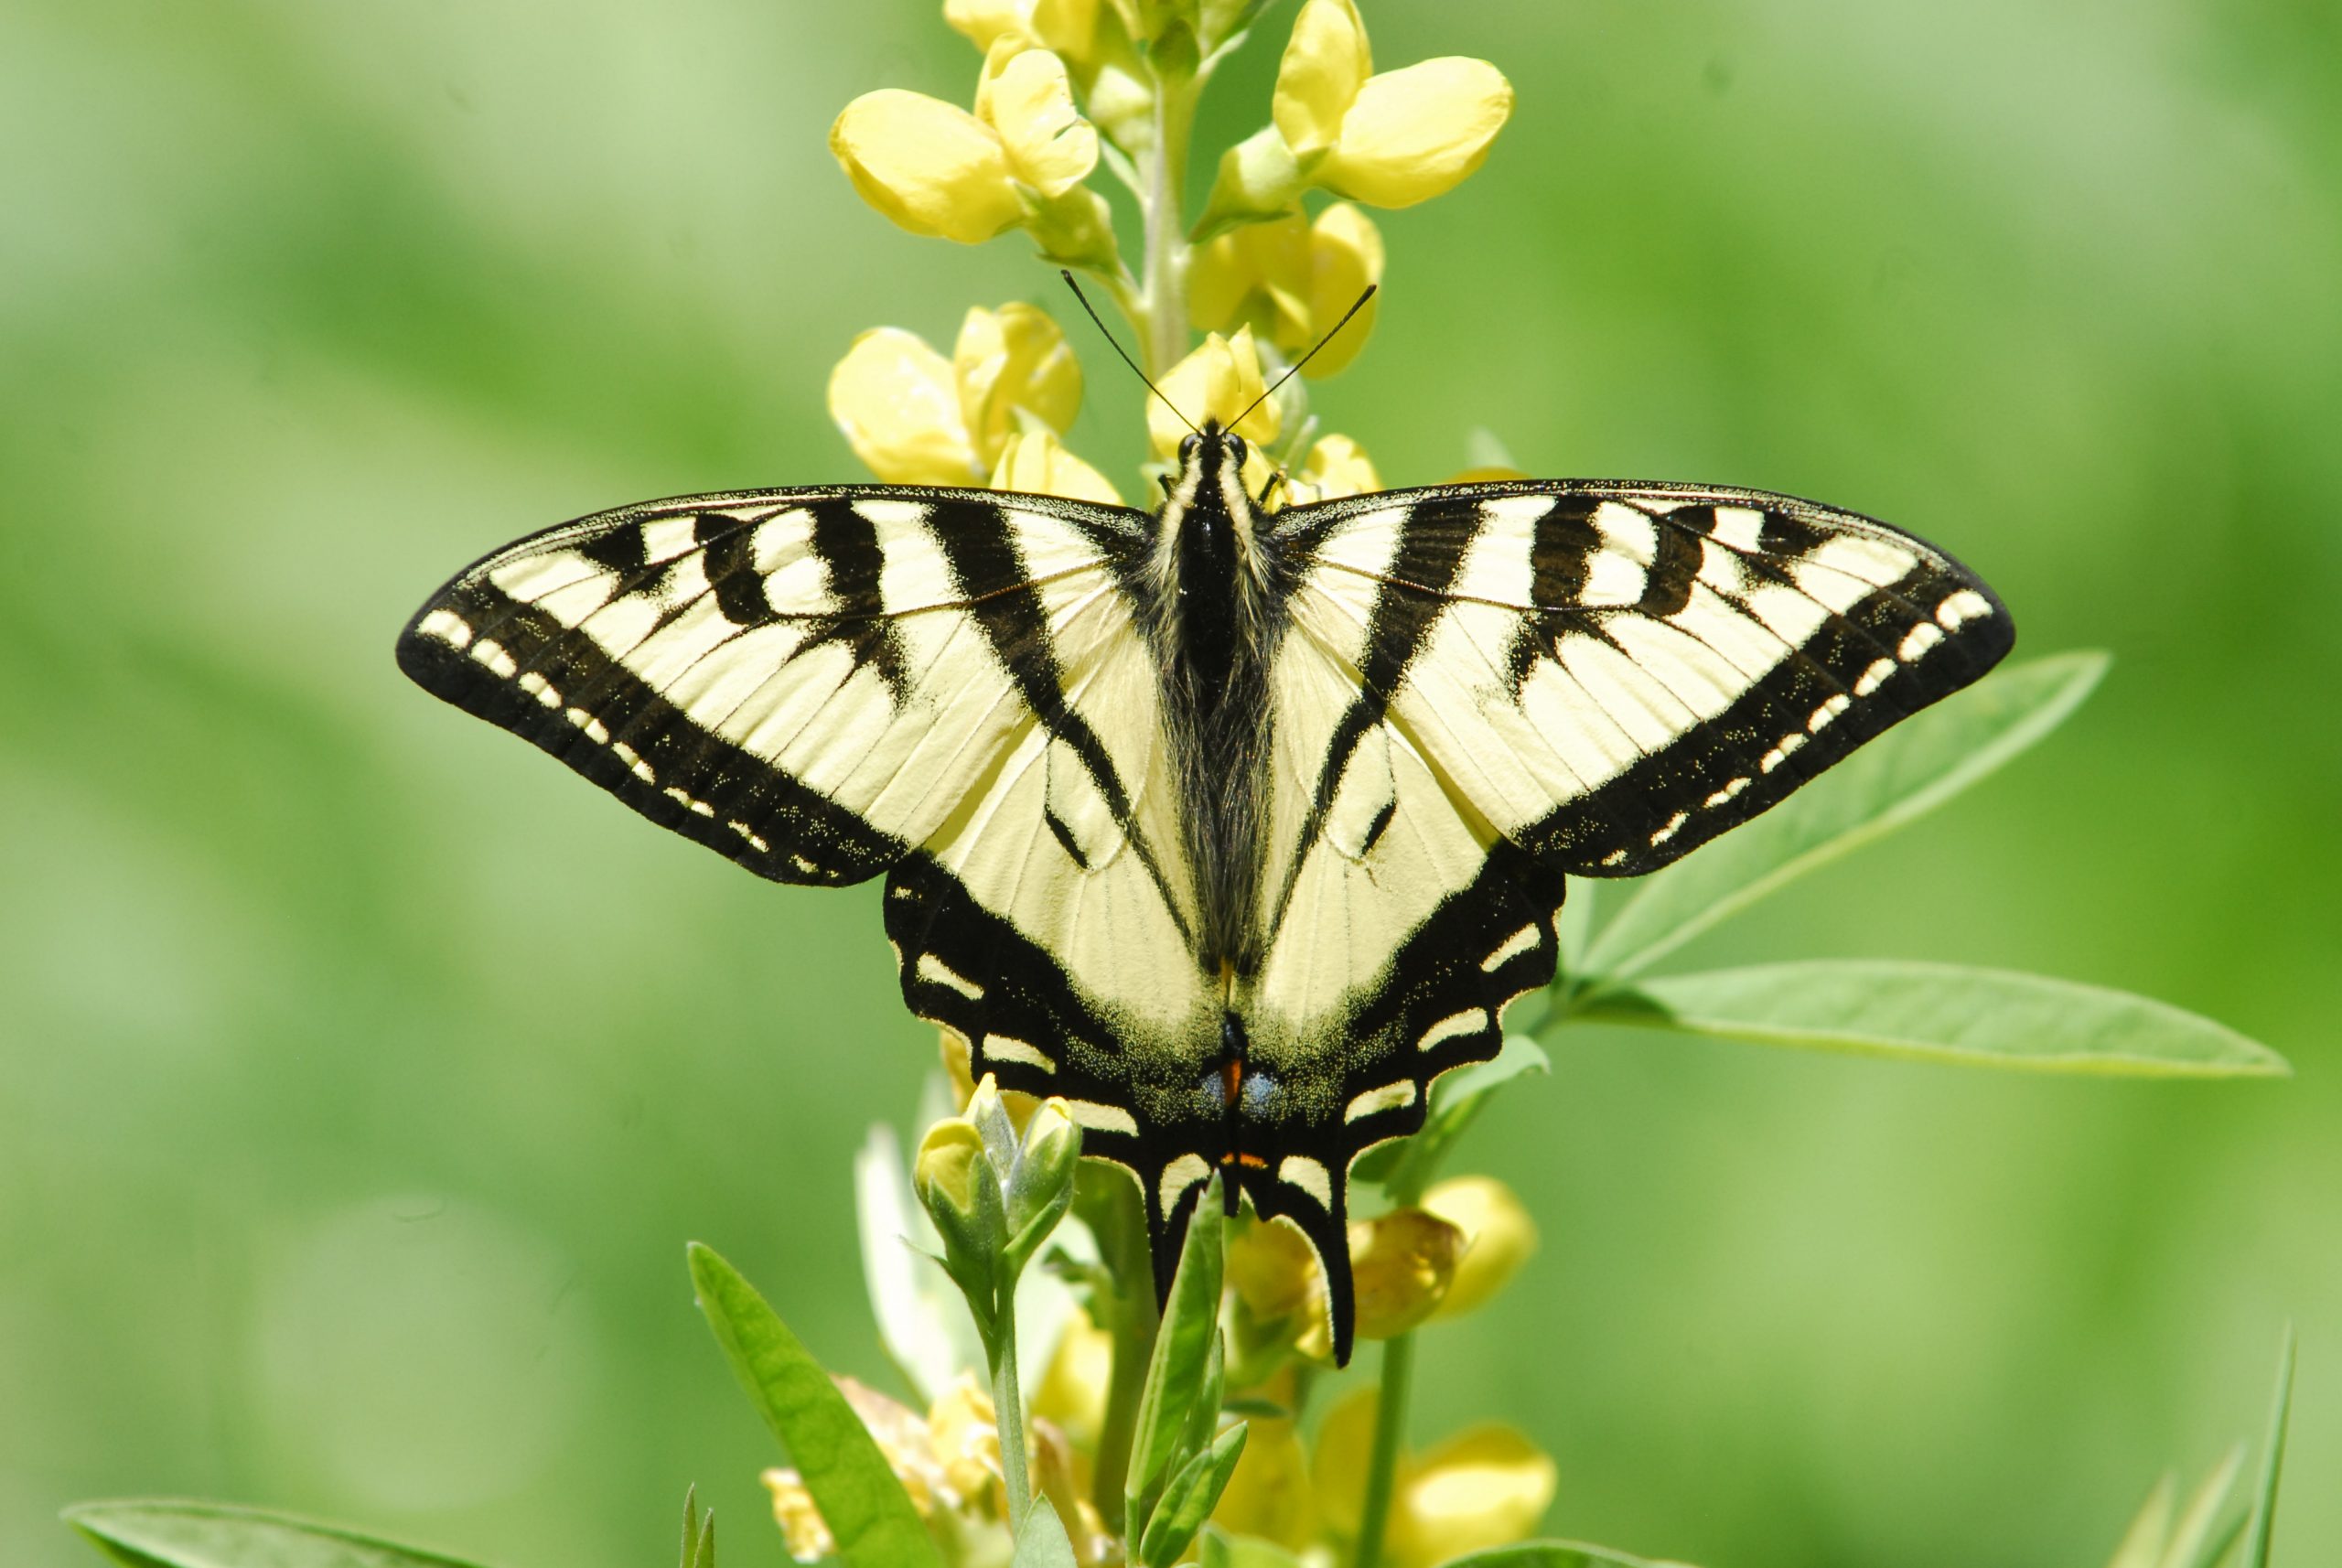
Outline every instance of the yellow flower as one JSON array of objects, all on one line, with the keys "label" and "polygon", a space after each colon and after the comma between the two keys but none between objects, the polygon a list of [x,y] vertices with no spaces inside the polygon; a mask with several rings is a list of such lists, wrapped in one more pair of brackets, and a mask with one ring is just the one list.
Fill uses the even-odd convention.
[{"label": "yellow flower", "polygon": [[[872,1437],[921,1517],[931,1518],[939,1509],[962,1508],[968,1499],[951,1487],[945,1467],[939,1458],[928,1422],[914,1411],[849,1377],[833,1379]],[[798,1562],[808,1563],[836,1555],[836,1544],[796,1469],[774,1468],[763,1471],[760,1477],[772,1497],[776,1518],[791,1556]]]},{"label": "yellow flower", "polygon": [[1513,106],[1510,83],[1489,62],[1465,57],[1442,57],[1386,73],[1373,74],[1367,35],[1352,0],[1305,0],[1282,59],[1273,100],[1273,119],[1285,146],[1306,178],[1332,191],[1385,208],[1405,207],[1446,192],[1478,167]]},{"label": "yellow flower", "polygon": [[1249,1420],[1250,1434],[1241,1458],[1211,1516],[1220,1530],[1273,1541],[1296,1552],[1309,1544],[1317,1531],[1308,1462],[1292,1420],[1255,1415]]},{"label": "yellow flower", "polygon": [[944,0],[945,21],[987,53],[1004,37],[1054,51],[1069,61],[1084,59],[1092,50],[1100,6],[1099,0]]},{"label": "yellow flower", "polygon": [[[1356,205],[1338,203],[1328,206],[1313,223],[1297,214],[1227,232],[1195,250],[1189,275],[1190,319],[1198,329],[1225,331],[1241,321],[1292,354],[1313,348],[1356,302],[1368,285],[1380,283],[1384,262],[1382,241],[1371,220]],[[1308,362],[1303,373],[1313,380],[1337,373],[1357,356],[1371,328],[1379,302],[1372,301]]]},{"label": "yellow flower", "polygon": [[1146,407],[1150,443],[1157,458],[1170,458],[1189,431],[1180,415],[1200,426],[1208,417],[1231,428],[1257,448],[1276,437],[1283,419],[1274,401],[1262,401],[1265,385],[1252,331],[1248,325],[1228,338],[1215,332],[1158,381],[1164,398],[1152,400]]},{"label": "yellow flower", "polygon": [[905,89],[885,89],[855,98],[831,128],[830,147],[863,198],[880,212],[911,232],[978,244],[1026,221],[1029,203],[1063,197],[1096,166],[1097,133],[1075,108],[1064,61],[1053,53],[1004,36],[992,46],[980,82],[975,113]]},{"label": "yellow flower", "polygon": [[[1552,1460],[1519,1432],[1500,1424],[1484,1424],[1456,1434],[1422,1455],[1402,1455],[1398,1463],[1384,1558],[1395,1568],[1427,1568],[1448,1558],[1526,1539],[1535,1530],[1557,1487],[1557,1471]],[[1327,1527],[1344,1538],[1356,1535],[1363,1509],[1363,1488],[1378,1406],[1377,1390],[1360,1389],[1329,1411],[1321,1424],[1312,1466],[1316,1504]]]},{"label": "yellow flower", "polygon": [[1538,1230],[1525,1208],[1509,1187],[1490,1176],[1474,1176],[1452,1178],[1434,1186],[1423,1197],[1421,1207],[1460,1230],[1466,1243],[1449,1290],[1433,1315],[1443,1319],[1471,1311],[1497,1293],[1533,1254],[1538,1245]]},{"label": "yellow flower", "polygon": [[1377,492],[1385,488],[1366,453],[1352,438],[1336,433],[1316,440],[1300,467],[1280,489],[1285,504],[1296,505]]},{"label": "yellow flower", "polygon": [[1079,1444],[1093,1448],[1102,1427],[1113,1359],[1113,1337],[1106,1330],[1094,1326],[1085,1311],[1076,1305],[1040,1381],[1031,1396],[1030,1408],[1036,1417],[1048,1420]]},{"label": "yellow flower", "polygon": [[1061,497],[1107,505],[1122,505],[1122,497],[1099,471],[1067,449],[1053,433],[1044,430],[1011,438],[987,482],[987,488],[996,490]]},{"label": "yellow flower", "polygon": [[[1348,1237],[1353,1279],[1355,1335],[1360,1339],[1387,1339],[1417,1326],[1427,1318],[1449,1289],[1462,1246],[1462,1233],[1453,1225],[1419,1208],[1406,1208],[1350,1225]],[[1322,1316],[1314,1317],[1298,1337],[1295,1348],[1316,1360],[1331,1361],[1331,1335]]]},{"label": "yellow flower", "polygon": [[1080,371],[1058,328],[1046,314],[1028,305],[1010,303],[993,312],[978,307],[968,312],[950,361],[913,333],[896,328],[877,328],[861,334],[831,374],[829,410],[859,456],[879,478],[888,483],[961,485],[980,484],[996,467],[1020,427],[1019,413],[1059,431],[1071,424],[1082,397]]}]

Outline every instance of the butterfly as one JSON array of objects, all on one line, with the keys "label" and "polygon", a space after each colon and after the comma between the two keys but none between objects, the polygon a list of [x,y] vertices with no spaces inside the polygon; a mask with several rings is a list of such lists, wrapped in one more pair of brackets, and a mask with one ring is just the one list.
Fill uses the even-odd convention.
[{"label": "butterfly", "polygon": [[1952,557],[1883,522],[1778,494],[1688,485],[1566,480],[1450,484],[1266,510],[1245,488],[1246,443],[1210,422],[1187,440],[1155,512],[1036,495],[884,485],[732,491],[632,505],[552,528],[485,556],[429,597],[398,640],[401,667],[428,691],[537,745],[644,815],[777,882],[839,886],[885,875],[884,918],[909,1009],[965,1040],[975,1075],[1066,1101],[1090,1154],[1127,1166],[1144,1195],[1159,1286],[1166,1284],[1192,1208],[1218,1173],[1225,1201],[1297,1226],[1322,1262],[1337,1359],[1348,1360],[1355,1315],[1347,1242],[1348,1168],[1362,1151],[1420,1128],[1437,1076],[1497,1052],[1506,1003],[1552,981],[1565,878],[1642,875],[1766,810],[1894,723],[1978,678],[2012,646],[2006,607]]}]

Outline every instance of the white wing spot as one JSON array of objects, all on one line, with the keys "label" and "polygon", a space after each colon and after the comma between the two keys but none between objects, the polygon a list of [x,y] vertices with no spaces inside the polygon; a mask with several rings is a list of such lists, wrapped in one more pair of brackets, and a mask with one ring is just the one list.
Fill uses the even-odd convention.
[{"label": "white wing spot", "polygon": [[548,708],[559,708],[562,704],[562,695],[539,671],[530,671],[521,675],[518,683],[522,690],[536,697],[541,704]]},{"label": "white wing spot", "polygon": [[1278,1167],[1278,1180],[1306,1193],[1322,1209],[1330,1213],[1332,1206],[1332,1191],[1329,1173],[1324,1164],[1306,1156],[1286,1155]]},{"label": "white wing spot", "polygon": [[1779,767],[1786,758],[1805,744],[1808,738],[1805,733],[1799,732],[1789,735],[1760,760],[1760,771],[1768,774]]},{"label": "white wing spot", "polygon": [[471,647],[470,657],[486,666],[498,675],[509,679],[519,673],[517,662],[495,639],[482,639]]},{"label": "white wing spot", "polygon": [[443,608],[432,611],[422,619],[417,628],[419,633],[438,639],[460,650],[469,645],[473,633],[469,624],[451,611]]},{"label": "white wing spot", "polygon": [[817,864],[800,854],[792,853],[790,857],[792,865],[800,872],[810,875],[817,873],[820,869]]},{"label": "white wing spot", "polygon": [[612,743],[610,748],[613,754],[632,771],[637,778],[646,784],[656,784],[656,771],[627,743],[620,741]]},{"label": "white wing spot", "polygon": [[1897,648],[1897,658],[1907,663],[1915,661],[1943,639],[1944,632],[1933,622],[1922,622],[1912,628]]},{"label": "white wing spot", "polygon": [[1939,606],[1935,618],[1948,630],[1955,630],[1970,620],[1988,618],[1993,612],[1990,601],[1972,589],[1961,589],[1950,596]]},{"label": "white wing spot", "polygon": [[1349,1102],[1344,1113],[1345,1125],[1367,1117],[1413,1104],[1417,1092],[1416,1084],[1411,1079],[1402,1079],[1359,1094]]},{"label": "white wing spot", "polygon": [[1492,973],[1513,957],[1535,948],[1542,938],[1539,927],[1533,923],[1525,926],[1507,938],[1479,965],[1484,972]]},{"label": "white wing spot", "polygon": [[582,708],[571,707],[565,710],[565,717],[597,745],[609,745],[611,732],[596,718]]},{"label": "white wing spot", "polygon": [[1688,813],[1680,810],[1659,830],[1652,834],[1649,842],[1654,846],[1663,843],[1675,835],[1688,820]]},{"label": "white wing spot", "polygon": [[[1168,1214],[1187,1188],[1206,1179],[1209,1174],[1209,1167],[1200,1156],[1193,1153],[1187,1153],[1168,1163],[1164,1168],[1159,1184],[1159,1200],[1163,1213]],[[1131,1122],[1131,1118],[1125,1113],[1115,1112],[1124,1122]],[[1069,1111],[1084,1102],[1068,1101]],[[1075,1120],[1087,1126],[1087,1122],[1076,1112]]]},{"label": "white wing spot", "polygon": [[737,820],[731,820],[727,825],[759,853],[769,853],[769,844],[747,823]]},{"label": "white wing spot", "polygon": [[957,972],[932,952],[922,952],[916,966],[916,974],[918,978],[943,985],[972,1000],[981,1000],[985,994],[984,987]]},{"label": "white wing spot", "polygon": [[1858,697],[1866,697],[1874,693],[1898,667],[1894,659],[1881,658],[1867,667],[1853,684],[1853,694]]},{"label": "white wing spot", "polygon": [[1628,856],[1627,848],[1621,847],[1602,857],[1600,864],[1606,866],[1622,864]]},{"label": "white wing spot", "polygon": [[[1021,1039],[996,1034],[990,1034],[986,1037],[983,1050],[988,1058],[1027,1065],[1051,1074],[1057,1071],[1057,1064],[1037,1047]],[[923,955],[923,960],[933,955]]]},{"label": "white wing spot", "polygon": [[1445,1016],[1434,1023],[1417,1040],[1418,1050],[1428,1051],[1448,1039],[1477,1033],[1488,1026],[1488,1016],[1485,1008],[1475,1007]]},{"label": "white wing spot", "polygon": [[1818,733],[1852,705],[1852,698],[1842,692],[1832,695],[1815,710],[1809,719],[1807,726],[1809,733]]},{"label": "white wing spot", "polygon": [[1751,784],[1752,780],[1747,775],[1735,779],[1724,787],[1709,796],[1703,803],[1706,808],[1714,809],[1728,803],[1735,799]]}]

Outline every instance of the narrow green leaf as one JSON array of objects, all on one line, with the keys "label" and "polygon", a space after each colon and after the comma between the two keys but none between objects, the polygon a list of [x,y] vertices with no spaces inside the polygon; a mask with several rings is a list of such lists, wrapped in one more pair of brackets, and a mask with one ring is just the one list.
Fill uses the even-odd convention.
[{"label": "narrow green leaf", "polygon": [[2042,1071],[2152,1077],[2283,1076],[2292,1070],[2275,1052],[2215,1022],[2148,998],[2075,983],[2013,972],[1900,961],[1813,961],[1665,977],[1586,999],[1576,1010],[1580,1019],[1661,1026],[1759,1044]]},{"label": "narrow green leaf", "polygon": [[142,1568],[473,1568],[461,1560],[380,1540],[347,1530],[263,1510],[223,1504],[166,1500],[125,1500],[83,1503],[65,1509],[63,1520],[117,1560]]},{"label": "narrow green leaf", "polygon": [[1900,724],[1778,805],[1646,880],[1595,940],[1583,963],[1595,984],[1624,979],[1800,875],[1892,831],[1961,792],[2036,742],[2064,721],[2097,684],[2110,661],[2103,653],[2086,651],[2057,655],[2001,671]]},{"label": "narrow green leaf", "polygon": [[1076,1557],[1066,1528],[1047,1497],[1037,1495],[1026,1518],[1024,1528],[1015,1542],[1011,1568],[1076,1568]]},{"label": "narrow green leaf", "polygon": [[1183,1439],[1204,1383],[1217,1341],[1222,1261],[1220,1180],[1216,1175],[1206,1186],[1193,1211],[1149,1365],[1139,1408],[1125,1487],[1125,1532],[1130,1539],[1142,1539],[1149,1516],[1171,1477],[1189,1458]]},{"label": "narrow green leaf", "polygon": [[2244,1452],[2240,1444],[2197,1486],[2166,1541],[2158,1568],[2208,1568],[2219,1561],[2239,1532],[2241,1524],[2229,1502],[2242,1466]]},{"label": "narrow green leaf", "polygon": [[1136,1558],[1143,1568],[1168,1568],[1178,1560],[1217,1504],[1242,1453],[1248,1435],[1248,1424],[1239,1422],[1221,1434],[1206,1448],[1193,1456],[1170,1481],[1144,1529]]},{"label": "narrow green leaf", "polygon": [[830,1378],[757,1292],[716,1251],[694,1241],[686,1250],[700,1306],[736,1377],[790,1455],[850,1568],[939,1568],[940,1559],[909,1498],[870,1434]]},{"label": "narrow green leaf", "polygon": [[2132,1521],[2107,1568],[2161,1568],[2165,1543],[2169,1534],[2175,1505],[2175,1479],[2168,1472],[2160,1478]]},{"label": "narrow green leaf", "polygon": [[1542,1541],[1526,1542],[1474,1552],[1448,1560],[1439,1568],[1689,1568],[1684,1564],[1660,1560],[1652,1560],[1586,1543],[1563,1541]]},{"label": "narrow green leaf", "polygon": [[2242,1561],[2243,1568],[2268,1568],[2275,1504],[2283,1466],[2297,1348],[2295,1333],[2289,1323],[2283,1336],[2278,1377],[2262,1467],[2246,1534]]}]

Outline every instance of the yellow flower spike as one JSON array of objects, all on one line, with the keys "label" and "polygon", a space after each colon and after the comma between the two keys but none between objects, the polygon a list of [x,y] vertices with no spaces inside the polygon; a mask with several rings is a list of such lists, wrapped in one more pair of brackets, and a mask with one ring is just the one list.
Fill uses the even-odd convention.
[{"label": "yellow flower spike", "polygon": [[1066,448],[1053,433],[1043,430],[1011,437],[989,479],[988,489],[1028,494],[1055,496],[1108,505],[1123,505],[1120,495],[1103,475]]},{"label": "yellow flower spike", "polygon": [[1281,414],[1273,402],[1262,401],[1265,384],[1252,329],[1244,326],[1230,338],[1215,333],[1158,380],[1163,397],[1149,402],[1146,413],[1151,446],[1157,458],[1170,458],[1189,429],[1179,414],[1199,426],[1209,417],[1226,425],[1243,415],[1233,430],[1256,448],[1274,439],[1281,426]]},{"label": "yellow flower spike", "polygon": [[1390,1554],[1394,1568],[1425,1568],[1456,1556],[1521,1541],[1533,1534],[1554,1497],[1559,1474],[1553,1461],[1515,1429],[1489,1423],[1460,1433],[1404,1465],[1391,1524]]},{"label": "yellow flower spike", "polygon": [[955,344],[952,362],[962,417],[980,467],[995,465],[1019,428],[1019,409],[1058,433],[1069,428],[1080,408],[1083,388],[1080,367],[1059,328],[1046,313],[1030,305],[1012,301],[995,311],[976,307],[968,312]]},{"label": "yellow flower spike", "polygon": [[1098,134],[1075,106],[1066,63],[1055,53],[1004,36],[991,47],[978,91],[976,119],[995,133],[1004,156],[1007,172],[1049,199],[1064,195],[1094,170],[1099,157]]},{"label": "yellow flower spike", "polygon": [[790,1557],[799,1563],[812,1563],[836,1555],[836,1543],[797,1470],[779,1467],[764,1469],[759,1477],[771,1495],[774,1513]]},{"label": "yellow flower spike", "polygon": [[1250,1433],[1244,1450],[1211,1516],[1214,1523],[1223,1530],[1270,1541],[1297,1552],[1310,1543],[1316,1532],[1316,1511],[1310,1484],[1308,1461],[1292,1420],[1258,1416],[1249,1419]]},{"label": "yellow flower spike", "polygon": [[1464,1237],[1456,1226],[1420,1208],[1398,1208],[1350,1229],[1349,1240],[1356,1299],[1356,1335],[1360,1338],[1389,1338],[1419,1326],[1439,1304],[1453,1281]]},{"label": "yellow flower spike", "polygon": [[1533,1220],[1516,1195],[1503,1183],[1486,1176],[1466,1176],[1444,1181],[1432,1187],[1422,1198],[1422,1208],[1458,1228],[1465,1239],[1465,1248],[1447,1294],[1432,1315],[1437,1318],[1452,1317],[1476,1309],[1503,1287],[1536,1251],[1539,1234]]},{"label": "yellow flower spike", "polygon": [[953,365],[914,333],[894,328],[879,328],[862,332],[833,371],[828,387],[829,412],[861,459],[884,483],[964,485],[975,483],[983,472],[962,411],[962,393]]},{"label": "yellow flower spike", "polygon": [[1403,208],[1445,193],[1479,167],[1491,143],[1509,116],[1515,96],[1509,81],[1489,62],[1464,57],[1444,57],[1368,80],[1344,119],[1340,139],[1327,156],[1310,172],[1327,189],[1385,208]]},{"label": "yellow flower spike", "polygon": [[906,90],[885,89],[854,99],[833,124],[830,147],[865,200],[898,225],[917,234],[947,238],[962,243],[982,243],[1017,225],[1023,219],[1023,206],[1011,181],[1010,157],[994,129],[957,106]]},{"label": "yellow flower spike", "polygon": [[1307,0],[1297,16],[1280,65],[1273,102],[1273,120],[1289,151],[1303,163],[1333,148],[1340,137],[1346,115],[1371,75],[1370,43],[1353,0]]}]

